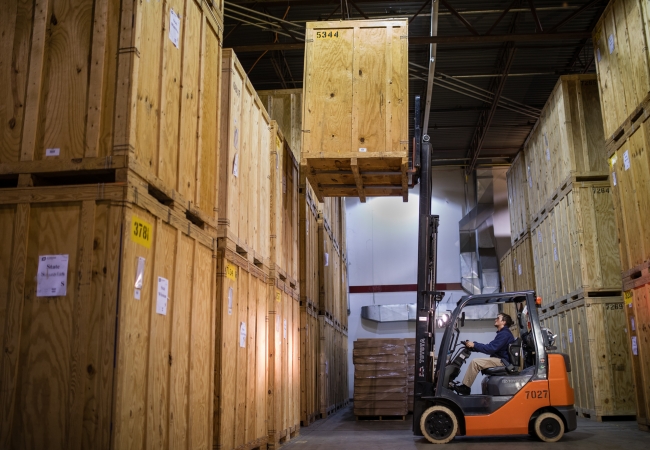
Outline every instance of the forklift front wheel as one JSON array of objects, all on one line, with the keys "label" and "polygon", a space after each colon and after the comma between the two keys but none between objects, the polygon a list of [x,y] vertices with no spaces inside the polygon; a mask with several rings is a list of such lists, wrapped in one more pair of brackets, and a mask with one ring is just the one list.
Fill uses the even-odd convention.
[{"label": "forklift front wheel", "polygon": [[544,442],[556,442],[560,440],[564,433],[564,424],[561,418],[556,413],[546,412],[537,417],[534,423],[534,430],[537,437]]},{"label": "forklift front wheel", "polygon": [[456,435],[458,431],[458,421],[454,413],[447,407],[440,405],[436,405],[427,409],[422,416],[420,423],[421,431],[428,441],[435,444],[445,444],[452,440]]}]

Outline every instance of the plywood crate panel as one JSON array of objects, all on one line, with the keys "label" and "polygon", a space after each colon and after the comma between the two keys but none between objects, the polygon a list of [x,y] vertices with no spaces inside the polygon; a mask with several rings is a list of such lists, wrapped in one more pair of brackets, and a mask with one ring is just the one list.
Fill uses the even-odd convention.
[{"label": "plywood crate panel", "polygon": [[302,89],[285,89],[281,90],[270,90],[258,91],[258,94],[271,119],[276,121],[292,152],[297,161],[300,161],[301,154],[302,130]]},{"label": "plywood crate panel", "polygon": [[516,157],[506,174],[508,195],[508,206],[510,218],[511,236],[511,244],[513,244],[523,237],[523,235],[529,231],[529,225],[530,221],[528,203],[528,186],[526,174],[526,162],[524,152],[520,152]]},{"label": "plywood crate panel", "polygon": [[624,307],[627,321],[626,326],[629,333],[628,346],[631,362],[633,379],[637,403],[636,417],[639,428],[645,431],[650,431],[650,301],[650,284],[646,284],[624,293]]},{"label": "plywood crate panel", "polygon": [[514,291],[520,291],[535,290],[536,286],[535,282],[534,261],[530,233],[526,233],[512,248],[512,263]]},{"label": "plywood crate panel", "polygon": [[324,418],[345,406],[349,400],[347,357],[347,332],[343,332],[332,320],[325,316],[318,315],[320,337],[319,356],[320,356],[318,382],[320,417]]},{"label": "plywood crate panel", "polygon": [[219,169],[221,175],[219,197],[219,227],[218,236],[227,238],[236,243],[239,253],[246,255],[249,261],[269,267],[270,261],[270,210],[271,188],[270,184],[271,152],[270,120],[246,73],[231,49],[224,49],[221,94],[222,107],[220,140]]},{"label": "plywood crate panel", "polygon": [[217,283],[219,313],[217,319],[217,342],[214,368],[215,378],[213,427],[214,431],[213,448],[227,449],[244,448],[255,448],[266,445],[268,440],[267,401],[268,340],[267,321],[269,286],[268,278],[264,271],[236,252],[228,249],[218,249],[217,254]]},{"label": "plywood crate panel", "polygon": [[319,243],[318,203],[315,195],[308,181],[304,180],[299,189],[299,236],[300,256],[299,260],[300,278],[300,290],[301,306],[319,310],[319,300],[320,296],[319,277],[320,270]]},{"label": "plywood crate panel", "polygon": [[320,201],[325,197],[359,196],[364,201],[367,196],[401,196],[406,200],[408,195],[407,178],[408,150],[408,34],[407,19],[382,20],[356,20],[308,22],[306,26],[305,75],[303,102],[303,134],[301,163]]},{"label": "plywood crate panel", "polygon": [[342,262],[338,248],[323,220],[319,219],[319,226],[318,230],[319,236],[319,313],[327,317],[339,325],[342,314],[341,287],[341,270]]},{"label": "plywood crate panel", "polygon": [[270,278],[268,305],[268,402],[267,406],[268,422],[268,449],[276,448],[281,444],[296,436],[300,428],[300,310],[299,296],[288,284],[281,280]]},{"label": "plywood crate panel", "polygon": [[514,282],[513,278],[514,272],[512,264],[512,249],[509,249],[500,260],[501,291],[502,292],[514,292]]},{"label": "plywood crate panel", "polygon": [[531,230],[536,287],[538,295],[542,297],[545,305],[563,299],[580,297],[586,293],[607,292],[615,293],[621,291],[620,270],[620,263],[616,255],[617,244],[612,200],[608,182],[575,183],[569,185],[553,206]]},{"label": "plywood crate panel", "polygon": [[[99,172],[105,168],[130,168],[152,183],[162,185],[175,202],[216,228],[218,131],[222,25],[218,10],[224,6],[222,0],[214,3],[179,0],[169,3],[127,1],[120,3],[107,0],[82,0],[67,8],[20,3],[10,0],[3,12],[4,29],[0,60],[8,62],[0,67],[0,119],[5,125],[0,132],[0,174],[13,174],[90,171]],[[172,9],[178,14],[180,34],[177,46],[168,36]]]},{"label": "plywood crate panel", "polygon": [[569,355],[572,369],[568,375],[575,394],[575,405],[578,412],[584,416],[600,419],[607,416],[621,416],[634,415],[636,411],[635,396],[632,381],[631,364],[625,343],[628,339],[622,296],[617,297],[595,297],[567,303],[557,302],[549,307],[543,307],[540,317],[542,325],[550,329],[557,335],[556,343],[558,351]]},{"label": "plywood crate panel", "polygon": [[320,359],[319,347],[320,345],[320,337],[318,315],[318,311],[311,306],[303,303],[300,309],[301,321],[300,376],[301,426],[305,427],[311,425],[314,421],[320,417],[320,412],[318,382]]},{"label": "plywood crate panel", "polygon": [[274,273],[272,277],[277,277],[288,283],[292,289],[298,289],[299,273],[298,259],[299,255],[298,241],[299,237],[298,225],[299,215],[298,207],[299,201],[299,176],[298,165],[276,121],[272,120],[270,125],[271,135],[269,150],[271,154],[270,181],[271,190],[270,209],[271,269]]},{"label": "plywood crate panel", "polygon": [[554,201],[570,181],[591,181],[607,179],[606,155],[596,75],[565,75],[559,79],[524,147],[528,188],[530,223],[532,227],[549,208],[549,203]]},{"label": "plywood crate panel", "polygon": [[[212,369],[215,341],[216,292],[215,281],[214,238],[192,224],[184,216],[162,204],[145,192],[138,192],[129,179],[117,184],[0,189],[0,232],[5,238],[0,265],[0,301],[2,346],[7,349],[0,362],[2,369],[1,448],[74,448],[207,448],[212,442],[212,404],[210,400],[214,382]],[[51,297],[39,296],[39,261],[46,255],[67,255],[66,295]]]},{"label": "plywood crate panel", "polygon": [[593,31],[594,59],[598,75],[605,138],[609,140],[619,132],[621,126],[626,120],[647,97],[650,91],[650,60],[647,42],[650,37],[650,12],[648,3],[640,0],[618,0],[610,2]]}]

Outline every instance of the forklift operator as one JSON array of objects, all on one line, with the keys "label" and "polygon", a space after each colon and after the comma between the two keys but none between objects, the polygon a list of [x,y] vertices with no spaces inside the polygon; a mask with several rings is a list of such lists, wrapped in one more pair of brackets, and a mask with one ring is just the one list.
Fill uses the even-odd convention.
[{"label": "forklift operator", "polygon": [[494,324],[497,329],[496,337],[488,344],[483,344],[476,342],[466,341],[465,346],[475,351],[488,354],[490,358],[477,358],[472,360],[465,374],[462,385],[458,385],[455,389],[458,394],[467,395],[471,394],[471,386],[480,371],[487,368],[492,367],[503,366],[502,358],[509,362],[508,347],[515,339],[510,329],[513,324],[513,320],[508,314],[500,313],[495,320]]}]

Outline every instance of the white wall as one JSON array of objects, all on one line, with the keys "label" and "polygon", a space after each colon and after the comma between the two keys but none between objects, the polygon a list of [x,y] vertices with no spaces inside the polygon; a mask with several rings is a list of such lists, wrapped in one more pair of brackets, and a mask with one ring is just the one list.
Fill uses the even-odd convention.
[{"label": "white wall", "polygon": [[[419,185],[409,192],[409,202],[404,204],[400,198],[369,198],[365,204],[354,198],[346,198],[347,234],[350,285],[388,285],[417,283],[417,246],[419,203]],[[458,224],[463,215],[464,193],[464,176],[462,170],[433,170],[432,213],[440,216],[438,252],[438,283],[460,283],[459,241]],[[349,336],[349,374],[350,396],[353,397],[354,367],[352,360],[353,341],[360,338],[402,338],[415,337],[415,322],[378,323],[360,318],[361,307],[370,305],[416,303],[415,292],[394,293],[350,294],[350,314],[348,322]],[[467,332],[467,338],[485,343],[490,341],[494,335],[493,320],[475,322],[463,329],[463,337]],[[451,310],[464,293],[460,291],[447,292],[444,302],[450,304],[442,308]],[[480,379],[473,385],[480,393]]]}]

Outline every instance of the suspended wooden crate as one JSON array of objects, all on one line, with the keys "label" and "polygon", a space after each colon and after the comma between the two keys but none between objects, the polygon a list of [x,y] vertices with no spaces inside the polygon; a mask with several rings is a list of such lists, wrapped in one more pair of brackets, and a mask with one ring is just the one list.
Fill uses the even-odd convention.
[{"label": "suspended wooden crate", "polygon": [[530,226],[534,226],[571,181],[595,181],[607,179],[606,155],[596,75],[565,75],[559,79],[524,147],[529,200]]},{"label": "suspended wooden crate", "polygon": [[267,321],[269,286],[268,275],[244,256],[229,249],[218,249],[217,254],[217,278],[218,304],[216,357],[214,367],[215,376],[213,425],[214,433],[213,448],[227,449],[244,448],[252,449],[265,446],[268,441],[267,403],[268,399],[268,344]]},{"label": "suspended wooden crate", "polygon": [[594,59],[598,75],[604,130],[608,143],[620,137],[621,132],[628,129],[624,122],[631,116],[639,112],[638,108],[647,98],[650,91],[650,59],[646,42],[650,36],[650,28],[648,24],[650,12],[647,2],[636,0],[618,0],[610,2],[593,31]]},{"label": "suspended wooden crate", "polygon": [[223,1],[199,3],[189,0],[174,3],[126,1],[121,4],[105,0],[79,0],[68,8],[55,8],[9,1],[3,12],[5,25],[0,60],[7,62],[0,67],[0,105],[0,121],[5,125],[0,132],[0,177],[18,174],[49,175],[56,173],[85,174],[90,178],[105,175],[106,170],[129,168],[137,172],[176,210],[188,211],[215,230],[217,225],[218,147],[220,104],[222,20]]},{"label": "suspended wooden crate", "polygon": [[298,165],[276,121],[271,121],[270,129],[271,133],[270,147],[271,157],[271,172],[270,185],[271,189],[270,208],[271,270],[273,271],[272,276],[287,282],[294,289],[298,290],[299,272],[298,260],[299,252],[298,243],[299,239],[298,226],[299,215],[298,206],[298,189],[299,182]]},{"label": "suspended wooden crate", "polygon": [[616,255],[617,244],[612,201],[608,182],[572,182],[560,195],[551,208],[531,230],[531,234],[534,258],[535,286],[538,294],[542,297],[544,304],[549,304],[559,300],[593,296],[620,295],[621,288],[620,271],[620,262]]},{"label": "suspended wooden crate", "polygon": [[268,400],[267,408],[268,420],[268,449],[275,449],[299,434],[300,426],[300,315],[299,293],[293,291],[288,284],[279,279],[272,279],[269,286],[268,307]]},{"label": "suspended wooden crate", "polygon": [[236,251],[245,256],[252,263],[269,267],[270,261],[270,210],[271,188],[270,182],[271,160],[271,147],[270,120],[246,73],[231,49],[223,49],[223,71],[221,83],[221,97],[222,107],[220,135],[219,170],[221,175],[219,194],[219,225],[218,236],[229,239],[236,245]]},{"label": "suspended wooden crate", "polygon": [[508,195],[508,207],[510,219],[511,235],[511,244],[513,245],[525,235],[530,229],[530,221],[528,203],[528,186],[526,174],[526,164],[525,157],[523,152],[519,152],[506,174]]},{"label": "suspended wooden crate", "polygon": [[631,362],[633,379],[636,396],[636,417],[639,428],[645,431],[650,431],[650,284],[645,284],[624,293],[624,306],[627,322],[626,326],[629,333],[628,346]]},{"label": "suspended wooden crate", "polygon": [[631,370],[632,366],[625,343],[628,339],[622,296],[585,298],[577,301],[561,301],[542,309],[540,316],[541,323],[558,335],[556,342],[559,351],[570,356],[572,371],[568,374],[571,386],[574,390],[576,410],[584,417],[600,420],[608,416],[628,416],[636,414],[636,405]]},{"label": "suspended wooden crate", "polygon": [[321,202],[326,197],[359,197],[362,201],[371,196],[402,196],[405,202],[408,197],[407,171],[408,167],[408,19],[382,20],[356,20],[308,22],[306,26],[305,73],[303,107],[303,132],[301,165]]},{"label": "suspended wooden crate", "polygon": [[282,90],[272,90],[258,91],[258,94],[271,119],[276,121],[292,152],[297,161],[300,161],[302,134],[302,89],[284,89]]},{"label": "suspended wooden crate", "polygon": [[2,349],[1,369],[2,401],[0,448],[96,449],[101,448],[208,448],[212,443],[212,393],[214,384],[215,324],[217,319],[214,238],[187,220],[184,215],[163,204],[138,186],[140,178],[128,172],[122,182],[87,185],[0,189],[0,232],[5,240],[0,249],[0,298]]}]

